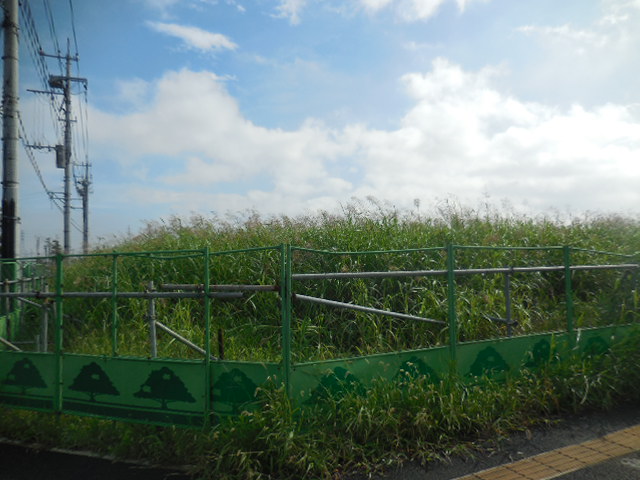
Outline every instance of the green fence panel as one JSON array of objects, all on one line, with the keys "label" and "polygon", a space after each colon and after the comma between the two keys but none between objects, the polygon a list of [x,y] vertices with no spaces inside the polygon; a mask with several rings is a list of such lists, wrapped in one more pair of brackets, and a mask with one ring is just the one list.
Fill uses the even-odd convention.
[{"label": "green fence panel", "polygon": [[435,382],[447,375],[449,367],[449,346],[428,349],[405,352],[398,352],[361,357],[303,364],[297,364],[292,367],[292,398],[298,403],[303,404],[314,403],[329,395],[337,396],[350,391],[363,389],[370,385],[374,379],[394,380],[407,373],[411,375],[416,374],[429,375]]},{"label": "green fence panel", "polygon": [[581,329],[576,329],[576,343],[575,348],[578,353],[583,356],[588,356],[606,353],[610,347],[626,338],[634,332],[638,325],[632,324],[604,327],[600,327]]},{"label": "green fence panel", "polygon": [[260,402],[258,389],[269,384],[279,385],[283,380],[282,367],[277,363],[258,363],[221,361],[211,363],[211,402],[214,414],[218,416],[236,415],[246,410],[250,411],[258,407]]},{"label": "green fence panel", "polygon": [[119,357],[115,358],[84,355],[65,355],[63,362],[63,399],[62,408],[64,412],[148,423],[190,426],[203,425],[205,417],[205,365],[201,362],[138,359]]},{"label": "green fence panel", "polygon": [[51,411],[54,407],[56,362],[54,354],[19,352],[8,351],[0,353],[0,403],[5,405],[36,410]]},{"label": "green fence panel", "polygon": [[457,373],[461,379],[473,379],[479,377],[502,377],[507,374],[517,373],[523,368],[533,368],[544,365],[550,361],[552,352],[561,344],[566,341],[566,333],[544,333],[524,336],[464,343],[458,344],[458,358]]}]

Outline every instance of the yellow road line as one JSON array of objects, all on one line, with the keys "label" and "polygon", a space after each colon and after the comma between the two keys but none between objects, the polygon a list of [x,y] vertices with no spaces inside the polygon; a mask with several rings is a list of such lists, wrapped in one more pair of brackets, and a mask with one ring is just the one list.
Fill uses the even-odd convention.
[{"label": "yellow road line", "polygon": [[546,480],[555,478],[568,473],[640,450],[640,424],[629,428],[612,433],[597,439],[557,449],[512,463],[485,470],[461,477],[455,480]]}]

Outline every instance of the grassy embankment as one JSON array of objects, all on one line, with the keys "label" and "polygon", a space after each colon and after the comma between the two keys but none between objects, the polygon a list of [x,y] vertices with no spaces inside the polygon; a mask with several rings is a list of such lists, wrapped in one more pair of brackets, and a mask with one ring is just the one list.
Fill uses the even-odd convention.
[{"label": "grassy embankment", "polygon": [[[292,405],[277,386],[262,390],[263,408],[224,422],[210,432],[151,427],[25,412],[1,412],[0,434],[53,445],[93,449],[126,457],[139,457],[167,463],[189,463],[204,478],[333,478],[348,470],[372,471],[410,458],[425,462],[526,427],[560,412],[609,407],[617,402],[637,400],[639,340],[631,340],[596,358],[557,361],[541,371],[506,380],[469,386],[452,380],[435,385],[409,375],[393,383],[378,382],[364,395],[350,394],[301,409]],[[209,222],[199,217],[186,224],[177,219],[153,225],[115,247],[119,252],[208,248],[216,252],[284,243],[332,251],[385,250],[442,246],[449,240],[459,245],[528,246],[569,245],[590,250],[636,253],[640,245],[640,224],[637,219],[599,217],[563,224],[545,219],[510,217],[451,209],[439,218],[419,218],[381,209],[373,212],[350,207],[343,215],[262,221],[256,217],[242,223]],[[446,344],[446,331],[440,327],[298,304],[294,305],[293,350],[296,362]],[[446,319],[446,280],[432,277],[402,281],[376,280],[327,281],[296,285],[297,292],[441,319]],[[226,358],[249,360],[280,360],[278,298],[271,294],[255,294],[240,302],[216,303],[213,328],[224,330]],[[577,326],[588,326],[637,320],[638,298],[631,276],[619,272],[575,273]],[[562,329],[564,316],[564,283],[560,273],[517,275],[513,278],[513,313],[520,323],[518,334]],[[504,335],[500,326],[486,320],[483,315],[504,316],[503,278],[491,276],[460,278],[457,284],[460,335],[467,340]],[[295,259],[297,271],[327,271],[437,269],[445,266],[441,251],[378,255],[320,255],[300,251]],[[119,290],[142,290],[147,282],[201,283],[202,264],[195,258],[153,259],[122,259],[118,269]],[[109,352],[108,303],[77,301],[66,310],[69,317],[64,348],[83,353]],[[266,252],[221,257],[211,268],[213,283],[273,283],[279,268],[275,254]],[[561,252],[462,251],[458,257],[459,267],[561,265]],[[123,325],[121,354],[147,355],[146,302],[133,301],[119,307],[119,317],[129,319]],[[192,339],[202,338],[202,314],[200,302],[184,300],[159,304],[159,316]],[[108,290],[110,262],[92,258],[68,265],[66,288]],[[620,259],[584,252],[575,254],[574,263],[618,263]],[[159,354],[176,358],[191,354],[168,341]],[[93,318],[81,317],[79,312],[94,311]]]}]

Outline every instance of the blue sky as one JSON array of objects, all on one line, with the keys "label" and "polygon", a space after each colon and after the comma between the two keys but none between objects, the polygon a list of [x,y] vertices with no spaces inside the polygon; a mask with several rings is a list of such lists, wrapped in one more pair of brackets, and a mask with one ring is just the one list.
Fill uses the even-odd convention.
[{"label": "blue sky", "polygon": [[[401,209],[412,210],[419,199],[422,213],[448,199],[473,208],[487,202],[529,215],[581,215],[585,212],[639,214],[640,180],[640,65],[639,40],[640,0],[203,0],[75,0],[73,4],[80,60],[78,74],[88,79],[89,157],[93,166],[92,239],[106,242],[129,231],[135,233],[149,220],[196,214],[221,216],[254,210],[264,216],[338,210],[351,200],[372,197]],[[38,237],[61,238],[62,217],[45,195],[25,157],[21,172],[23,230],[26,249]],[[22,109],[27,131],[56,144],[55,133],[38,119],[43,107],[26,89],[39,87],[26,51],[21,58]],[[59,44],[72,37],[68,1],[51,1]],[[61,188],[62,176],[44,152],[36,156],[50,189]],[[41,2],[31,1],[44,50],[54,49]],[[76,235],[73,248],[81,247]]]}]

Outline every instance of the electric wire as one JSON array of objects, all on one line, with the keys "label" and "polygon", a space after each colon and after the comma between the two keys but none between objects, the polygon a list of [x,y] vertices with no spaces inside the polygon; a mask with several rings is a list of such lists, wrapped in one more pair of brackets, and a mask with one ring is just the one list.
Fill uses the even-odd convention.
[{"label": "electric wire", "polygon": [[69,0],[69,4],[71,21],[72,33],[74,42],[75,50],[75,56],[78,57],[78,51],[79,53],[77,38],[75,24],[75,16],[74,12],[73,1]]},{"label": "electric wire", "polygon": [[[47,195],[53,204],[63,213],[64,209],[60,199],[55,192],[51,191],[47,186],[41,171],[36,160],[29,142],[25,127],[20,112],[18,112],[18,117],[20,128],[20,139],[24,149],[41,184]],[[70,223],[78,232],[82,233],[82,229],[71,217]]]},{"label": "electric wire", "polygon": [[30,145],[27,139],[26,131],[21,114],[18,111],[18,117],[20,129],[20,138],[21,142],[39,180],[42,186],[47,194],[51,200],[54,200],[53,196],[53,192],[51,192],[47,186],[32,150],[29,146]]},{"label": "electric wire", "polygon": [[[27,49],[38,74],[41,84],[42,92],[38,92],[46,95],[49,91],[49,84],[50,72],[42,54],[43,50],[42,46],[35,23],[33,14],[28,2],[20,2],[21,16],[23,20],[24,26],[23,30],[26,34],[27,44]],[[51,118],[57,137],[60,133],[58,120],[58,111],[61,105],[58,105],[55,94],[52,92],[48,94]]]},{"label": "electric wire", "polygon": [[[35,92],[47,95],[53,128],[58,139],[60,135],[59,113],[64,109],[63,101],[57,101],[56,95],[51,89],[50,81],[51,75],[46,61],[44,52],[32,10],[28,1],[21,1],[19,4],[25,35],[27,50],[35,68],[36,75],[43,90]],[[34,148],[54,148],[30,142],[21,114],[18,111],[21,143],[41,185],[50,200],[64,214],[64,208],[60,194],[49,189],[33,152]],[[58,38],[53,12],[49,0],[43,0],[43,3],[47,25],[55,51],[59,67],[61,72],[64,72],[64,65]],[[81,102],[80,107],[80,124],[82,148],[88,172],[88,146],[87,97],[85,84],[84,95],[84,110]],[[78,45],[75,24],[75,15],[72,0],[68,0],[71,18],[71,25],[75,51],[76,67],[78,64]],[[83,229],[70,217],[70,225],[82,234]],[[75,149],[77,159],[79,154],[77,145],[72,145],[72,151]],[[36,137],[41,140],[36,131]],[[84,178],[89,179],[89,173]],[[83,183],[88,186],[87,180]],[[67,57],[71,53],[67,51]],[[44,135],[44,127],[41,133]]]},{"label": "electric wire", "polygon": [[60,68],[60,71],[64,71],[64,65],[62,61],[62,53],[59,45],[57,32],[56,31],[54,19],[49,0],[43,0],[43,3],[48,23],[49,30],[53,44],[54,44]]}]

